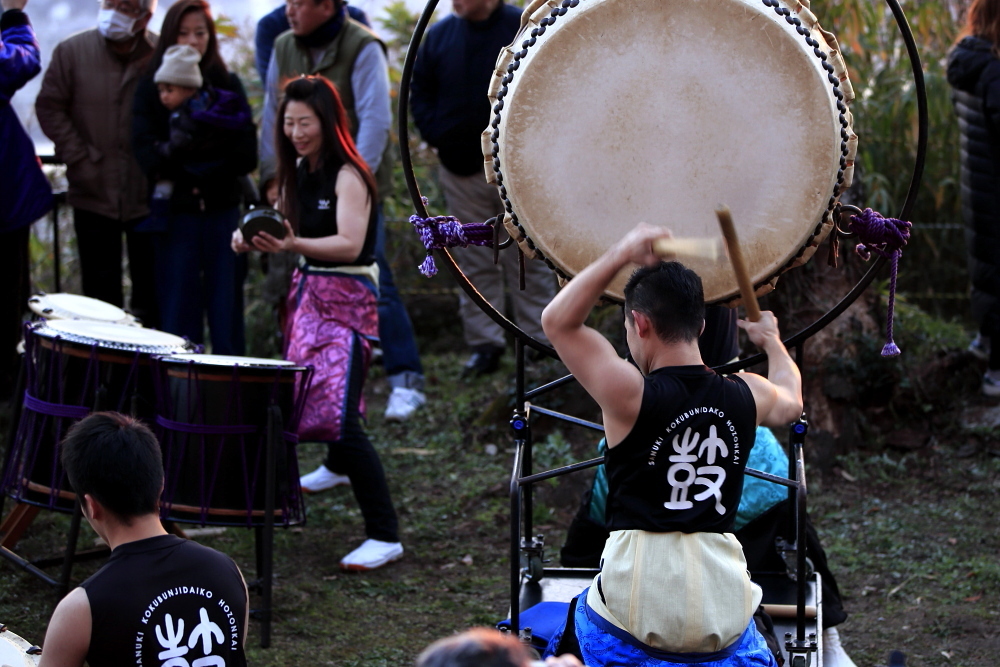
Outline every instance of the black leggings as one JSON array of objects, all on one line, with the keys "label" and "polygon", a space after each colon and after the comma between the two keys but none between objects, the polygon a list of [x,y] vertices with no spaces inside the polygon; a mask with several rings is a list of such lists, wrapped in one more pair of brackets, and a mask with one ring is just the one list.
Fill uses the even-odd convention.
[{"label": "black leggings", "polygon": [[357,338],[353,341],[351,368],[348,384],[347,405],[339,440],[329,443],[325,467],[338,474],[345,475],[350,479],[353,492],[364,517],[366,537],[386,542],[399,542],[397,517],[391,499],[384,471],[379,457],[368,437],[361,422],[359,407],[365,379],[362,344]]}]

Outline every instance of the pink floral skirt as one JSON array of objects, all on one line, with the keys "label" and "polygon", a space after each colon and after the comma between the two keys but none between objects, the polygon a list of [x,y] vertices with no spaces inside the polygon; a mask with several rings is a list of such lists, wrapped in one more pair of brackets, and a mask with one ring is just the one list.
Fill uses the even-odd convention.
[{"label": "pink floral skirt", "polygon": [[[356,344],[362,346],[362,369],[352,369],[366,378],[371,358],[372,343],[378,336],[377,296],[374,288],[366,279],[343,274],[296,269],[293,273],[287,300],[288,311],[284,322],[285,359],[304,366],[311,365],[315,370],[298,430],[299,438],[306,441],[339,441],[348,400],[349,382],[352,373],[351,364]],[[359,403],[359,413],[364,417],[366,408],[362,391]]]}]

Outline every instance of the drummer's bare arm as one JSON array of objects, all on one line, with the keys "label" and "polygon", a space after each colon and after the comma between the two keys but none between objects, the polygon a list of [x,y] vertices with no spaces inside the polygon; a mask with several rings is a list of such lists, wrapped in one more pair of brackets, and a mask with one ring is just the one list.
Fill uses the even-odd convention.
[{"label": "drummer's bare arm", "polygon": [[50,619],[40,660],[39,667],[78,667],[83,665],[90,645],[92,626],[91,611],[86,591],[78,587],[61,600]]},{"label": "drummer's bare arm", "polygon": [[740,373],[753,393],[757,406],[757,423],[770,427],[780,427],[788,424],[801,416],[803,405],[800,372],[781,340],[777,320],[770,311],[762,311],[760,320],[756,322],[738,320],[738,325],[746,331],[751,341],[768,355],[768,378],[751,373]]},{"label": "drummer's bare arm", "polygon": [[600,296],[619,271],[630,264],[651,265],[661,260],[652,250],[652,241],[670,236],[669,230],[641,223],[597,260],[582,271],[563,288],[543,311],[542,318],[543,329],[565,365],[602,408],[609,443],[620,441],[631,429],[637,417],[643,390],[643,378],[638,369],[618,355],[611,343],[598,332],[584,323]]},{"label": "drummer's bare arm", "polygon": [[286,236],[279,240],[263,231],[253,238],[254,248],[266,252],[293,252],[315,260],[347,263],[355,261],[362,251],[367,233],[372,202],[367,189],[360,175],[353,166],[345,165],[338,173],[336,188],[337,199],[336,216],[338,234],[317,238],[302,238],[295,235],[289,223],[285,220]]}]

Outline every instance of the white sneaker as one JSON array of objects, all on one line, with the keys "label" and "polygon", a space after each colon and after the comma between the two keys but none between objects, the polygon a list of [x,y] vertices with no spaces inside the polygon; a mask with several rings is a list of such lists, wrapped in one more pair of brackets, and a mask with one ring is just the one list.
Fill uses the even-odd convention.
[{"label": "white sneaker", "polygon": [[387,402],[387,406],[385,412],[385,419],[393,421],[405,421],[421,406],[426,402],[426,397],[424,393],[420,391],[403,387],[394,387]]},{"label": "white sneaker", "polygon": [[991,353],[991,341],[990,337],[977,334],[976,338],[971,342],[967,349],[976,357],[984,361],[988,361]]},{"label": "white sneaker", "polygon": [[990,397],[1000,397],[1000,381],[993,376],[1000,375],[1000,371],[987,371],[983,377],[981,388],[984,395]]},{"label": "white sneaker", "polygon": [[346,485],[350,485],[350,479],[346,476],[337,474],[331,471],[324,465],[320,465],[316,470],[304,476],[300,477],[300,486],[302,491],[306,493],[315,493],[331,489],[337,486]]},{"label": "white sneaker", "polygon": [[823,643],[823,663],[824,667],[857,667],[852,660],[847,654],[840,642],[839,633],[835,627],[831,627],[824,630]]},{"label": "white sneaker", "polygon": [[346,571],[366,571],[376,569],[399,559],[403,556],[404,550],[401,543],[390,543],[367,538],[362,545],[343,558],[340,562],[340,569]]}]

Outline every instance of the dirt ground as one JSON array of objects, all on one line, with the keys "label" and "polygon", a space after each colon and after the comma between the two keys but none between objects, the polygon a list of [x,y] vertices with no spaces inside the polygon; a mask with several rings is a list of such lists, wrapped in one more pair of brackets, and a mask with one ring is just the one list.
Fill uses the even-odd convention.
[{"label": "dirt ground", "polygon": [[[406,424],[388,424],[381,418],[387,386],[376,374],[368,388],[371,434],[385,465],[402,528],[406,558],[380,571],[348,576],[338,571],[337,560],[363,539],[361,519],[351,492],[343,487],[309,499],[306,525],[277,531],[273,639],[271,649],[259,649],[260,625],[251,621],[248,645],[252,665],[409,665],[427,642],[474,625],[491,625],[506,616],[508,604],[508,488],[512,446],[508,425],[513,365],[508,357],[499,374],[478,382],[459,379],[462,356],[453,352],[425,356],[430,404]],[[833,459],[810,463],[810,506],[851,617],[841,628],[842,641],[859,667],[884,666],[891,648],[906,652],[910,666],[993,667],[1000,661],[1000,538],[995,522],[1000,513],[1000,430],[989,422],[991,404],[969,397],[977,419],[949,419],[927,426],[906,421],[889,430],[910,435],[862,439]],[[55,597],[42,583],[0,561],[0,622],[32,642],[41,643]],[[556,558],[566,528],[591,472],[540,485],[534,519]],[[596,435],[542,418],[535,422],[537,470],[593,456]],[[69,521],[62,515],[43,511],[17,549],[33,558],[58,551]],[[231,527],[223,533],[198,539],[233,556],[250,580],[254,577],[254,533]],[[579,409],[586,404],[572,391],[551,395],[542,404],[554,410]],[[303,443],[300,448],[301,467],[308,470],[323,457],[322,447]],[[532,380],[558,377],[558,364],[546,361]],[[73,578],[79,582],[99,566],[93,562],[76,565]],[[80,544],[90,544],[95,536],[86,529]]]}]

